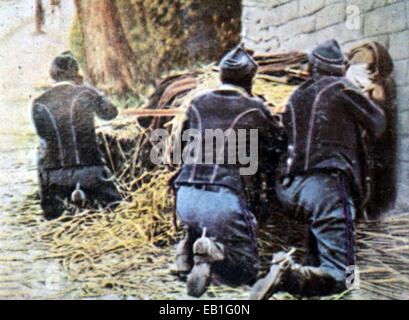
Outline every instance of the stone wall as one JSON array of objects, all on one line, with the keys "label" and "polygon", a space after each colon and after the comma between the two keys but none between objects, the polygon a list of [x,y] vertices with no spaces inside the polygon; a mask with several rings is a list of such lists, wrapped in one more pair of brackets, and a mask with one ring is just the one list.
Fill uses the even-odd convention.
[{"label": "stone wall", "polygon": [[336,38],[342,45],[345,51],[357,44],[366,40],[375,40],[388,48],[394,60],[395,69],[394,76],[397,84],[398,104],[398,126],[397,130],[399,135],[398,166],[398,187],[397,210],[409,209],[409,0],[243,0],[242,35],[247,46],[258,52],[268,52],[294,50],[310,51],[320,41],[331,38]]}]

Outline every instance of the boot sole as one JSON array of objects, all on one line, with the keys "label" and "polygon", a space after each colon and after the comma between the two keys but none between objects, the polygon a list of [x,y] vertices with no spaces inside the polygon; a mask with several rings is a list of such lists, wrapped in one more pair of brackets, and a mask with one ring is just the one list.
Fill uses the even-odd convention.
[{"label": "boot sole", "polygon": [[254,284],[252,288],[249,296],[249,300],[267,300],[274,292],[277,287],[280,283],[283,277],[282,269],[277,265],[271,267],[269,272],[265,278],[259,280]]},{"label": "boot sole", "polygon": [[187,295],[194,297],[199,297],[203,295],[207,290],[210,283],[211,277],[211,267],[209,263],[202,263],[198,265],[195,265],[187,279]]}]

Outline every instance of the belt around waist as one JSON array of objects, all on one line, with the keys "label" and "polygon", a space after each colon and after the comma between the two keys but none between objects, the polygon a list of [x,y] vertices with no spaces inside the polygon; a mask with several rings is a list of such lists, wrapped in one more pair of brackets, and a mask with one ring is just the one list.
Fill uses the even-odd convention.
[{"label": "belt around waist", "polygon": [[221,187],[216,185],[202,184],[193,184],[192,186],[197,189],[202,190],[214,192],[219,192],[221,188]]}]

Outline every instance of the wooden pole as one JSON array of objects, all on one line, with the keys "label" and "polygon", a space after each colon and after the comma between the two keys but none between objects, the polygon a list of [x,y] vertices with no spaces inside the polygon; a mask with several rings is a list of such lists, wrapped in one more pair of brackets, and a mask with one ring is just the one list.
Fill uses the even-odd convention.
[{"label": "wooden pole", "polygon": [[44,21],[44,11],[43,7],[42,2],[41,0],[35,0],[35,29],[36,34],[41,34],[45,32],[42,29],[42,28]]},{"label": "wooden pole", "polygon": [[141,117],[169,117],[183,114],[185,112],[183,109],[179,108],[173,108],[169,109],[135,109],[127,110],[122,113],[122,115],[128,116]]},{"label": "wooden pole", "polygon": [[[130,109],[123,111],[125,112],[120,113],[125,116],[140,117],[170,117],[184,114],[186,110],[179,108],[171,108],[169,109]],[[267,107],[271,113],[272,111],[273,115],[275,113],[274,109],[276,108]]]}]

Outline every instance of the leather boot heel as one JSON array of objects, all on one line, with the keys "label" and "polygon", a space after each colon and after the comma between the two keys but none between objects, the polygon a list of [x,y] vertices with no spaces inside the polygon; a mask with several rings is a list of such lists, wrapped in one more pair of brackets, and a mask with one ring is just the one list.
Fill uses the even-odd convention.
[{"label": "leather boot heel", "polygon": [[210,284],[211,276],[211,264],[204,262],[202,263],[195,263],[195,265],[187,279],[187,294],[194,297],[199,297],[203,295],[207,290]]}]

